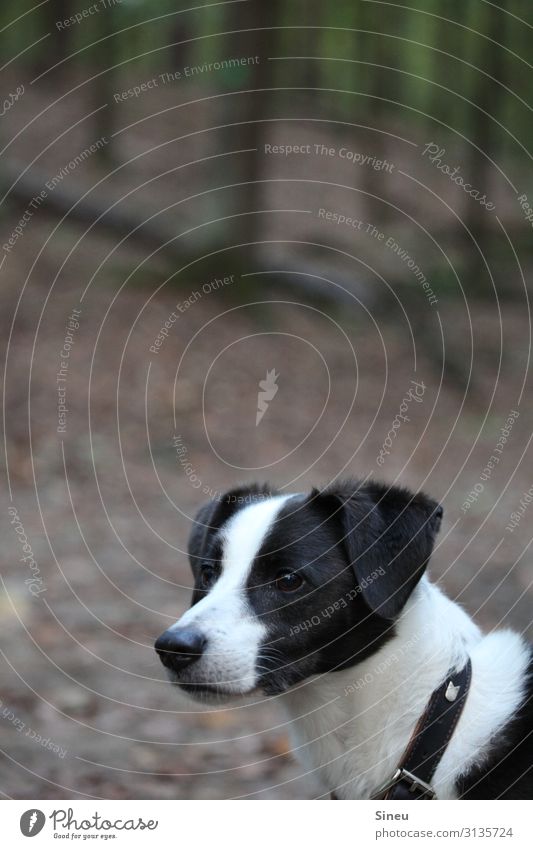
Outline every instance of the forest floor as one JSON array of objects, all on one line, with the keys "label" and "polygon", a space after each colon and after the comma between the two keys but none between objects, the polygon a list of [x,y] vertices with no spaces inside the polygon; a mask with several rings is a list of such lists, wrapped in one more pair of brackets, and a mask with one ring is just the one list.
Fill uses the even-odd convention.
[{"label": "forest floor", "polygon": [[[129,277],[145,256],[134,237],[115,252],[116,239],[95,228],[83,235],[80,226],[36,214],[0,267],[0,342],[7,353],[5,396],[7,450],[0,463],[9,486],[3,488],[0,606],[0,793],[12,798],[314,798],[323,790],[291,755],[282,698],[213,709],[193,705],[168,684],[153,649],[154,639],[188,607],[191,581],[185,550],[192,515],[203,501],[242,481],[262,479],[293,492],[343,476],[374,476],[426,491],[444,504],[444,523],[430,567],[431,576],[487,629],[510,626],[531,636],[531,505],[513,531],[505,530],[533,481],[531,451],[530,323],[520,277],[507,256],[499,269],[498,290],[516,296],[498,301],[488,284],[483,302],[457,289],[440,292],[430,272],[445,265],[438,243],[423,229],[427,222],[451,244],[451,261],[463,258],[464,248],[448,212],[464,213],[464,193],[421,158],[424,141],[406,128],[404,139],[391,136],[378,150],[396,165],[393,172],[364,170],[338,158],[263,161],[263,206],[285,214],[265,217],[264,238],[289,244],[280,260],[289,275],[303,258],[299,246],[306,241],[305,267],[328,279],[350,283],[354,297],[342,306],[315,298],[310,289],[274,288],[267,276],[242,278],[231,254],[218,256],[203,277],[166,282],[167,264],[155,259]],[[132,161],[101,182],[97,157],[88,159],[55,190],[88,191],[104,209],[121,197],[123,211],[140,210],[177,234],[197,222],[219,219],[228,200],[222,192],[201,191],[238,178],[231,156],[214,156],[240,147],[239,139],[196,129],[241,120],[240,106],[216,106],[207,118],[199,106],[175,113],[176,94],[168,88],[160,101],[129,100],[119,115],[124,128],[113,145],[117,163]],[[7,151],[17,168],[37,159],[29,173],[55,175],[95,138],[83,96],[62,99],[49,111],[43,107],[57,95],[51,83],[44,95],[35,85],[5,118],[17,140]],[[273,123],[271,142],[349,144],[364,155],[377,154],[376,134],[353,123],[327,137],[321,124]],[[433,306],[395,253],[366,228],[376,222],[424,267],[440,298]],[[413,381],[424,387],[420,403],[413,401],[381,464],[378,459]],[[259,425],[255,425],[259,384],[274,369],[279,388]],[[514,229],[525,226],[514,195],[497,196],[500,215]],[[365,220],[361,232],[323,219],[321,208]],[[9,207],[0,217],[0,245],[4,245],[23,210]],[[20,536],[31,549],[34,562],[22,559]],[[373,191],[389,199],[386,205],[369,202]],[[500,432],[517,410],[504,443]],[[417,190],[408,174],[424,177]],[[498,463],[485,472],[497,449]],[[38,134],[30,122],[39,113]],[[230,238],[241,235],[233,221]],[[180,201],[193,194],[190,209]]]},{"label": "forest floor", "polygon": [[[60,239],[43,256],[22,298],[9,351],[6,392],[9,477],[12,497],[3,510],[0,748],[0,790],[14,798],[310,798],[321,792],[315,781],[291,756],[283,707],[271,698],[246,706],[208,710],[190,703],[166,683],[152,640],[188,606],[191,579],[183,550],[194,509],[206,498],[241,480],[261,478],[297,491],[340,474],[373,474],[427,490],[444,503],[445,521],[430,573],[487,628],[504,625],[527,631],[531,617],[531,551],[527,548],[529,515],[512,534],[504,528],[531,481],[529,453],[523,454],[531,434],[529,411],[523,403],[498,466],[469,510],[461,508],[490,458],[510,411],[516,409],[526,362],[527,314],[512,303],[504,304],[502,321],[507,344],[501,364],[498,351],[499,321],[491,304],[474,304],[475,378],[467,389],[453,373],[443,379],[425,344],[417,344],[415,371],[411,335],[395,315],[377,314],[379,332],[361,309],[349,314],[314,302],[246,308],[243,288],[233,301],[213,289],[197,298],[185,288],[126,286],[113,303],[119,285],[112,279],[93,285],[79,307],[88,269],[107,246],[85,238],[69,266],[70,287],[60,279],[52,293],[49,286],[62,255]],[[25,235],[25,250],[12,255],[0,295],[2,338],[7,341],[13,310],[41,236],[37,228]],[[414,405],[381,469],[375,462],[404,396],[414,379],[425,384],[423,403]],[[80,307],[68,365],[66,431],[58,433],[57,376],[69,318]],[[443,301],[438,307],[447,346],[467,357],[470,340],[456,303]],[[15,509],[37,562],[42,591],[32,597],[9,508]],[[258,428],[255,424],[258,383],[272,367],[279,374],[279,391]],[[187,306],[155,355],[149,348],[178,302]],[[413,321],[416,340],[426,318],[424,314]],[[185,447],[186,463],[176,449],[176,436]],[[279,296],[265,287],[266,301]]]}]

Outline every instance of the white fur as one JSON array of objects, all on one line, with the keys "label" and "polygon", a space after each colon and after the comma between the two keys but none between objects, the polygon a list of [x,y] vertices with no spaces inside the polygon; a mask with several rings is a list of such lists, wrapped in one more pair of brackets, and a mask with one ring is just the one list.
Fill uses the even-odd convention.
[{"label": "white fur", "polygon": [[454,780],[484,758],[492,736],[512,717],[523,698],[524,676],[529,657],[525,644],[517,634],[505,631],[484,636],[459,606],[450,600],[424,577],[408,602],[398,623],[396,636],[375,654],[357,666],[335,673],[329,673],[302,683],[285,694],[284,701],[291,717],[296,751],[308,769],[316,772],[326,789],[342,799],[368,798],[393,775],[433,690],[441,684],[452,666],[462,667],[469,653],[473,669],[470,693],[456,730],[435,774],[433,783],[439,799],[454,798]]},{"label": "white fur", "polygon": [[246,597],[246,585],[254,560],[276,516],[289,496],[278,496],[242,508],[221,528],[222,544],[222,572],[212,590],[178,620],[172,628],[195,625],[207,637],[207,643],[201,658],[194,665],[194,682],[215,684],[221,693],[245,695],[254,689],[257,679],[257,660],[260,646],[266,635],[266,628],[248,608]]},{"label": "white fur", "polygon": [[[321,779],[325,792],[333,792],[341,799],[368,799],[393,775],[433,690],[443,683],[451,667],[462,668],[470,655],[473,672],[469,695],[458,725],[435,773],[433,784],[439,799],[454,799],[456,778],[484,760],[494,735],[512,718],[524,697],[525,673],[529,659],[528,649],[520,636],[506,630],[484,636],[466,613],[424,577],[407,603],[396,626],[396,635],[372,656],[352,668],[311,678],[292,688],[280,698],[291,718],[294,749],[305,765]],[[257,685],[257,662],[261,644],[268,636],[265,627],[249,608],[245,590],[255,557],[281,508],[290,496],[279,496],[242,508],[222,528],[222,574],[208,595],[186,612],[173,627],[196,625],[208,639],[202,657],[193,665],[194,682],[216,684],[220,694],[249,694]]]}]

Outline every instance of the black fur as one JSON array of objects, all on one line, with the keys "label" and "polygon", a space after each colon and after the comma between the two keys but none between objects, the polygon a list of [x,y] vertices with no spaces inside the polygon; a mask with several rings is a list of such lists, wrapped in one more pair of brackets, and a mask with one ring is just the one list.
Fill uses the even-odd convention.
[{"label": "black fur", "polygon": [[524,701],[516,716],[500,733],[493,741],[492,749],[484,763],[461,777],[457,783],[458,797],[465,799],[533,799],[533,648],[525,684],[525,694]]},{"label": "black fur", "polygon": [[[378,650],[394,633],[394,621],[426,568],[440,524],[442,508],[423,494],[413,495],[406,490],[370,482],[359,483],[349,482],[291,498],[284,506],[264,541],[251,571],[248,587],[249,604],[268,629],[269,637],[262,650],[258,667],[260,686],[266,694],[275,694],[312,675],[353,666]],[[230,491],[219,501],[201,507],[191,534],[189,549],[192,569],[197,581],[193,596],[193,605],[206,593],[197,583],[201,563],[218,565],[221,557],[219,530],[239,508],[274,494],[267,486],[255,486]],[[305,579],[303,587],[295,593],[283,594],[275,587],[274,578],[283,569],[301,574]]]},{"label": "black fur", "polygon": [[[310,676],[354,666],[376,651],[395,634],[395,621],[426,569],[441,522],[442,507],[422,493],[413,494],[402,488],[372,482],[346,482],[292,497],[282,506],[253,563],[247,586],[248,605],[267,627],[268,637],[260,651],[257,664],[258,685],[266,695],[278,694]],[[484,763],[457,779],[457,794],[464,799],[531,798],[533,793],[533,656],[522,708],[497,737]],[[189,541],[189,556],[195,580],[192,605],[205,596],[200,577],[203,563],[219,569],[222,553],[220,531],[235,512],[248,505],[277,494],[267,486],[251,485],[232,490],[219,499],[203,506],[196,517]],[[276,583],[276,576],[285,571],[303,576],[305,582],[295,592],[283,593]],[[181,684],[192,689],[197,685]]]}]

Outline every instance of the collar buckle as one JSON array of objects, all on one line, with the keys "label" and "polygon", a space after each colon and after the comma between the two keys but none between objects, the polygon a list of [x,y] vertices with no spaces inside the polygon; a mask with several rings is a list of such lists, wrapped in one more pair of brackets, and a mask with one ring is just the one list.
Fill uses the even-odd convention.
[{"label": "collar buckle", "polygon": [[409,792],[421,794],[421,799],[434,800],[437,798],[436,793],[433,787],[404,768],[398,768],[390,780],[379,789],[376,793],[371,796],[371,799],[376,800],[386,798],[390,790],[397,785],[400,781],[404,781],[410,785]]}]

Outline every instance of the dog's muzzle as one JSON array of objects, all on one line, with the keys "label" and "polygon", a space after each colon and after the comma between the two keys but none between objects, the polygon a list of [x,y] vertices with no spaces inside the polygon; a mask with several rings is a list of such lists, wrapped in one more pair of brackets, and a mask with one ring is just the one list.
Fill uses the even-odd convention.
[{"label": "dog's muzzle", "polygon": [[200,659],[204,650],[207,640],[199,630],[189,627],[167,629],[157,640],[154,647],[164,666],[176,673],[180,673],[184,669]]}]

